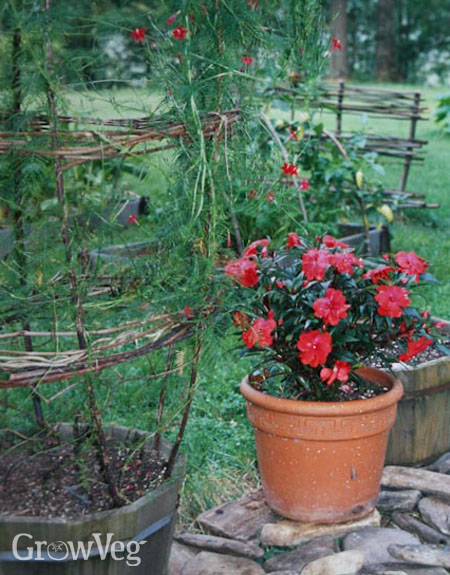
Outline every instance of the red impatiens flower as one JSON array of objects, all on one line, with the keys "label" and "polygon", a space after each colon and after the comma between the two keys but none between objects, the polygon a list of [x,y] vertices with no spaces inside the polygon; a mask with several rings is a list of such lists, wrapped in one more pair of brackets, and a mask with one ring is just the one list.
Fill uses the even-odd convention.
[{"label": "red impatiens flower", "polygon": [[133,214],[129,216],[127,222],[128,220],[128,224],[134,224],[139,225],[138,219],[136,214]]},{"label": "red impatiens flower", "polygon": [[314,315],[318,318],[323,319],[324,323],[335,326],[343,319],[347,317],[347,311],[351,306],[347,304],[344,296],[340,290],[330,288],[325,292],[325,297],[316,299],[313,304]]},{"label": "red impatiens flower", "polygon": [[297,347],[301,353],[299,355],[300,360],[304,365],[308,365],[312,367],[317,367],[325,364],[326,360],[332,349],[332,340],[331,335],[327,332],[321,332],[318,330],[313,330],[301,334],[297,343]]},{"label": "red impatiens flower", "polygon": [[250,323],[249,317],[244,313],[239,311],[235,311],[233,315],[233,323],[235,327],[242,330],[247,329]]},{"label": "red impatiens flower", "polygon": [[350,275],[352,275],[354,271],[353,266],[363,267],[363,263],[361,259],[356,257],[353,253],[350,252],[346,253],[337,253],[330,255],[330,263],[336,268],[339,273],[347,273]]},{"label": "red impatiens flower", "polygon": [[333,369],[329,368],[323,368],[320,372],[320,376],[322,380],[326,382],[328,386],[332,385],[336,379],[342,383],[346,383],[348,381],[351,368],[350,364],[346,362],[342,361],[336,361],[335,365]]},{"label": "red impatiens flower", "polygon": [[269,313],[268,319],[260,318],[256,319],[248,330],[242,334],[242,338],[245,344],[248,348],[251,348],[258,344],[260,348],[267,346],[271,346],[273,342],[272,332],[276,329],[277,323],[274,319],[272,314]]},{"label": "red impatiens flower", "polygon": [[180,12],[178,11],[167,18],[166,23],[167,25],[171,25],[176,19],[179,16]]},{"label": "red impatiens flower", "polygon": [[136,42],[143,42],[145,41],[146,33],[146,28],[135,28],[130,34],[130,35],[135,41]]},{"label": "red impatiens flower", "polygon": [[346,249],[350,246],[349,245],[333,237],[332,235],[326,234],[321,240],[326,247],[331,249],[332,248],[338,247],[342,249]]},{"label": "red impatiens flower", "polygon": [[243,55],[242,58],[242,62],[244,66],[250,66],[254,61],[255,60],[251,57],[247,55]]},{"label": "red impatiens flower", "polygon": [[268,257],[268,251],[267,246],[269,246],[270,241],[267,239],[260,239],[262,240],[257,240],[251,243],[245,250],[242,257],[247,258],[258,255],[257,248],[263,245],[263,249],[261,251],[261,257]]},{"label": "red impatiens flower", "polygon": [[332,52],[336,50],[338,51],[342,51],[343,47],[343,46],[339,39],[335,37],[332,37],[331,40],[331,47],[330,51]]},{"label": "red impatiens flower", "polygon": [[280,289],[283,289],[284,288],[284,284],[281,281],[277,280],[275,282],[276,287]]},{"label": "red impatiens flower", "polygon": [[253,287],[259,282],[258,269],[257,264],[250,259],[242,258],[226,264],[225,273],[230,276],[236,279],[237,282],[244,287]]},{"label": "red impatiens flower", "polygon": [[299,236],[294,232],[290,232],[288,235],[288,241],[287,248],[290,249],[296,246],[301,246],[302,242]]},{"label": "red impatiens flower", "polygon": [[251,189],[249,193],[249,198],[252,199],[256,197],[257,193],[255,189]]},{"label": "red impatiens flower", "polygon": [[425,260],[413,252],[409,252],[409,253],[401,251],[395,255],[395,260],[399,267],[401,271],[411,275],[415,275],[415,281],[418,282],[421,274],[425,273],[429,265],[429,263]]},{"label": "red impatiens flower", "polygon": [[266,201],[271,202],[273,202],[275,198],[275,194],[271,191],[269,191],[266,197]]},{"label": "red impatiens flower", "polygon": [[291,163],[287,163],[285,161],[281,168],[285,176],[286,175],[297,176],[298,174],[298,168],[295,164]]},{"label": "red impatiens flower", "polygon": [[398,359],[403,362],[407,362],[415,356],[424,351],[427,347],[433,343],[431,339],[429,339],[423,336],[418,340],[408,340],[408,346],[407,351],[399,355]]},{"label": "red impatiens flower", "polygon": [[194,316],[192,309],[189,305],[186,305],[184,308],[183,312],[187,319],[192,319]]},{"label": "red impatiens flower", "polygon": [[390,272],[395,271],[395,268],[390,266],[381,266],[376,268],[371,269],[364,273],[362,277],[365,279],[370,279],[374,284],[378,284],[382,280],[390,280]]},{"label": "red impatiens flower", "polygon": [[189,31],[181,26],[179,26],[172,31],[172,32],[174,39],[182,41],[184,41],[188,32]]},{"label": "red impatiens flower", "polygon": [[307,179],[302,179],[300,183],[300,189],[303,191],[307,191],[310,189],[310,185]]},{"label": "red impatiens flower", "polygon": [[314,248],[302,255],[302,269],[308,281],[317,280],[321,280],[325,277],[325,272],[330,263],[330,255],[328,251]]},{"label": "red impatiens flower", "polygon": [[395,286],[383,286],[385,285],[377,287],[377,294],[375,298],[379,305],[378,310],[377,310],[380,315],[398,318],[402,316],[403,312],[402,308],[406,307],[410,304],[409,293],[406,289]]}]

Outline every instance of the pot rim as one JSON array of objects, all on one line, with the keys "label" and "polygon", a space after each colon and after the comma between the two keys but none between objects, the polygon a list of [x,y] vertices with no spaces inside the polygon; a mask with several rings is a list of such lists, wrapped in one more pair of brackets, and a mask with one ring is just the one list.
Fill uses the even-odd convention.
[{"label": "pot rim", "polygon": [[363,400],[356,400],[340,402],[322,402],[295,400],[280,398],[263,393],[255,389],[249,382],[249,375],[243,379],[240,386],[240,391],[247,401],[264,409],[287,414],[308,415],[333,416],[342,415],[342,416],[375,412],[396,404],[401,398],[404,392],[402,384],[399,379],[379,369],[364,367],[357,370],[357,373],[371,381],[390,387],[389,391],[375,397]]}]

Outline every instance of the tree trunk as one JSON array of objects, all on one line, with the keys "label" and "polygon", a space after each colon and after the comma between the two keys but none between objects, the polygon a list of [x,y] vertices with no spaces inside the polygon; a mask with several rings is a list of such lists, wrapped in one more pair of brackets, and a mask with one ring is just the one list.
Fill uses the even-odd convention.
[{"label": "tree trunk", "polygon": [[334,50],[331,54],[331,61],[330,76],[333,78],[346,79],[348,76],[348,36],[347,32],[348,28],[347,17],[347,0],[331,0],[330,17],[330,27],[332,36],[338,39],[342,45],[342,51]]},{"label": "tree trunk", "polygon": [[377,17],[377,37],[376,54],[377,76],[377,81],[381,82],[386,81],[396,81],[398,77],[396,63],[395,44],[395,0],[378,0]]}]

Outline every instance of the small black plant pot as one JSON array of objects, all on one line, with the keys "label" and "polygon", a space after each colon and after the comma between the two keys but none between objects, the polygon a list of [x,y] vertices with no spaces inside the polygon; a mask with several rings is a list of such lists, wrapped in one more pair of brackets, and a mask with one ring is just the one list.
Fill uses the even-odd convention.
[{"label": "small black plant pot", "polygon": [[368,232],[366,232],[364,226],[359,224],[338,224],[340,239],[354,248],[362,247],[362,255],[375,256],[390,252],[390,236],[389,229],[384,226],[378,230],[374,227],[371,227]]},{"label": "small black plant pot", "polygon": [[[171,478],[133,503],[120,508],[72,518],[52,518],[24,516],[0,516],[0,575],[166,575],[176,517],[178,495],[183,482],[185,470],[185,460],[183,456],[179,456]],[[145,443],[145,448],[151,450],[153,438],[144,431],[113,425],[106,429],[108,439],[128,444],[148,439]],[[94,540],[87,558],[78,553],[78,559],[74,559],[69,542],[73,542],[75,548],[80,544]],[[116,544],[114,553],[110,550],[102,557],[99,552],[105,550],[108,534],[113,534],[112,541],[124,543],[123,552]],[[71,424],[62,424],[59,429],[60,439],[73,439],[73,429]],[[161,440],[160,447],[163,455],[168,455],[171,447],[167,441]],[[35,541],[45,541],[39,555]],[[103,550],[97,547],[94,534],[98,534]],[[13,553],[13,542],[17,537],[17,551]],[[16,555],[32,558],[25,560],[17,559]],[[19,538],[18,534],[27,534]]]}]

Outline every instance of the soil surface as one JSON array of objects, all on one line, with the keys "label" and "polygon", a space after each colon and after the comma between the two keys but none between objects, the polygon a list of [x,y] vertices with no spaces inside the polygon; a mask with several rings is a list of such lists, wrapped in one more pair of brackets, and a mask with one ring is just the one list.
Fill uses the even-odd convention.
[{"label": "soil surface", "polygon": [[[113,508],[111,498],[102,478],[96,454],[91,445],[76,456],[72,445],[46,446],[42,442],[39,450],[11,450],[0,458],[0,514],[54,517],[74,517]],[[165,462],[155,452],[153,456],[146,450],[144,455],[139,447],[125,447],[121,444],[110,444],[109,449],[112,472],[120,492],[125,498],[124,503],[129,503],[138,499],[162,482]]]}]

